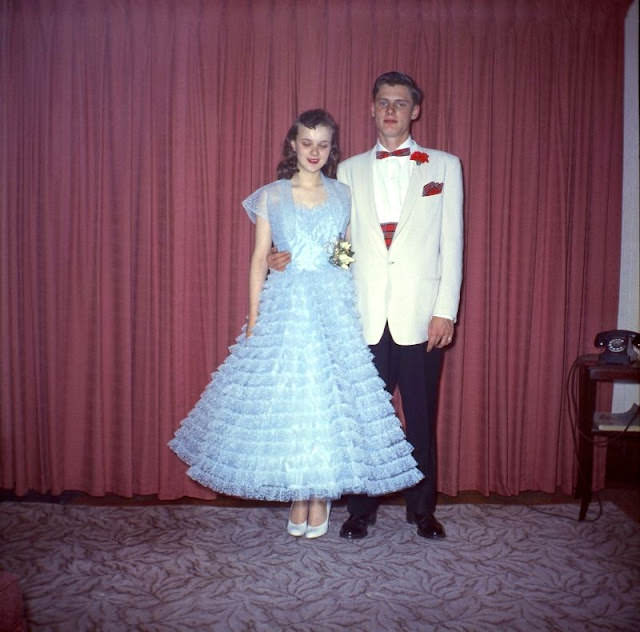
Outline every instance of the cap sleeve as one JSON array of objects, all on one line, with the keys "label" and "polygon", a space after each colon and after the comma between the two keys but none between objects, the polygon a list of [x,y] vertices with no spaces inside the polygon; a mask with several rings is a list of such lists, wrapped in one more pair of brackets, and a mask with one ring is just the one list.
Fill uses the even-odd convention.
[{"label": "cap sleeve", "polygon": [[244,200],[242,204],[253,223],[257,222],[257,216],[263,217],[264,219],[268,219],[268,207],[267,203],[268,197],[267,187],[262,187],[255,191]]}]

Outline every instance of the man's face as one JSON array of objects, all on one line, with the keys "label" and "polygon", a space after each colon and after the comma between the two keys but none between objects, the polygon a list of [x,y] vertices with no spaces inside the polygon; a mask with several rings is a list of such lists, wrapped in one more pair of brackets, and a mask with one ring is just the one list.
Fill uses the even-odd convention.
[{"label": "man's face", "polygon": [[371,107],[371,112],[377,128],[379,140],[389,149],[394,149],[404,142],[409,136],[411,123],[419,116],[420,106],[413,103],[409,88],[403,85],[392,85],[383,84],[380,88]]}]

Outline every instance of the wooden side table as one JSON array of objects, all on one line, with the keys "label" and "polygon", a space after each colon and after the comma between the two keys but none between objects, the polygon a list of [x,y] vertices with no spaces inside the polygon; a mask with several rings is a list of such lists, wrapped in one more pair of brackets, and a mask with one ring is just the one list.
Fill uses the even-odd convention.
[{"label": "wooden side table", "polygon": [[594,446],[593,441],[593,436],[615,436],[619,438],[640,440],[640,433],[634,432],[602,431],[594,429],[593,425],[596,391],[598,382],[621,382],[640,383],[640,362],[635,362],[629,365],[599,364],[597,353],[578,357],[578,375],[577,424],[579,433],[578,442],[578,477],[575,497],[581,500],[579,516],[579,521],[584,519],[592,497],[593,455]]}]

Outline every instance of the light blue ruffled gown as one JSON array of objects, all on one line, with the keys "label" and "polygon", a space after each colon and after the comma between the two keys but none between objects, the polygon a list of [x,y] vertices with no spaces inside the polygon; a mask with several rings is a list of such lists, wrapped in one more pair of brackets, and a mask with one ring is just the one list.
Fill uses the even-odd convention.
[{"label": "light blue ruffled gown", "polygon": [[290,180],[279,180],[257,190],[242,203],[253,221],[258,214],[268,219],[276,248],[292,252],[291,262],[283,272],[271,271],[260,296],[259,316],[250,338],[242,333],[168,446],[190,466],[187,475],[215,491],[238,497],[282,501],[340,497],[344,493],[384,494],[414,485],[422,478],[382,381],[378,375],[362,333],[355,303],[355,291],[350,271],[336,267],[328,261],[333,243],[346,231],[350,210],[350,194],[345,184],[322,177],[327,196],[325,202],[311,209],[294,204]]}]

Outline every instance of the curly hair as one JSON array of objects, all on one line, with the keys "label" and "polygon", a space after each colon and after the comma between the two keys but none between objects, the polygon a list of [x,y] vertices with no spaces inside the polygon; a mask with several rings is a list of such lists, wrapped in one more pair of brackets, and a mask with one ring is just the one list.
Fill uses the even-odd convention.
[{"label": "curly hair", "polygon": [[297,137],[299,124],[312,130],[319,126],[327,126],[332,132],[331,148],[327,162],[322,168],[322,172],[328,177],[335,178],[339,159],[339,128],[332,116],[326,111],[322,109],[313,109],[301,113],[293,123],[286,136],[283,145],[282,158],[277,167],[277,179],[291,179],[298,172],[297,155],[291,144]]}]

